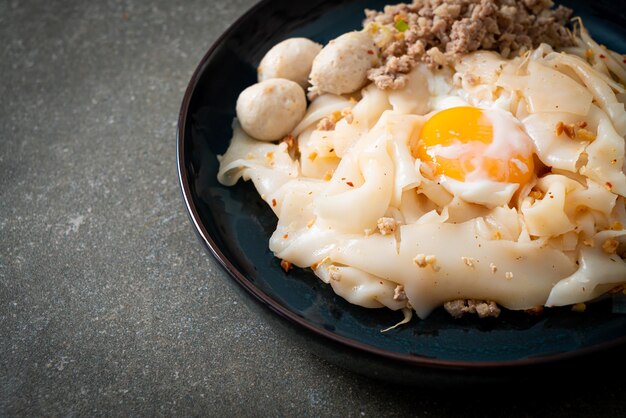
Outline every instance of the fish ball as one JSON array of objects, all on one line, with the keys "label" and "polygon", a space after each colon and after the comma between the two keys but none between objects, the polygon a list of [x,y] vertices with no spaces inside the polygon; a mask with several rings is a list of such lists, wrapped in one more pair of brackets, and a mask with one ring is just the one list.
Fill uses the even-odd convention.
[{"label": "fish ball", "polygon": [[311,87],[310,91],[317,94],[330,93],[338,95],[351,93],[363,87],[367,81],[368,70],[378,63],[378,50],[371,36],[366,31],[356,31],[344,34],[329,42],[314,59],[310,76]]},{"label": "fish ball", "polygon": [[272,78],[284,78],[296,82],[305,89],[308,84],[308,79],[315,56],[322,50],[322,46],[306,38],[290,38],[277,44],[268,51],[261,61],[258,70],[258,80],[263,81]]},{"label": "fish ball", "polygon": [[237,117],[244,131],[251,136],[260,140],[271,141],[280,139],[289,134],[302,119],[306,111],[306,100],[304,91],[300,85],[290,80],[274,78],[257,83],[243,90],[239,96],[236,105],[236,111]]}]

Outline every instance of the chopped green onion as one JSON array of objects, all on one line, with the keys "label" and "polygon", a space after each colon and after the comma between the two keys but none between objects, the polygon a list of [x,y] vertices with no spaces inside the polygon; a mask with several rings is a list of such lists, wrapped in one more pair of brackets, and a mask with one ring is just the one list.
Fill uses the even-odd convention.
[{"label": "chopped green onion", "polygon": [[399,19],[394,25],[396,29],[400,32],[402,32],[406,31],[409,27],[408,23],[404,20],[403,19]]}]

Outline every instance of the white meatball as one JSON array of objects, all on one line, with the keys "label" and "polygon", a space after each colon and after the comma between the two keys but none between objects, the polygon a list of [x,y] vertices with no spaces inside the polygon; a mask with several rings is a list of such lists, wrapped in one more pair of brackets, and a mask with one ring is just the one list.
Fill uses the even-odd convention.
[{"label": "white meatball", "polygon": [[239,95],[236,106],[237,117],[244,131],[251,136],[260,140],[271,141],[280,139],[289,134],[302,119],[306,111],[306,100],[304,90],[296,83],[289,80],[276,78],[260,82],[247,88]]},{"label": "white meatball", "polygon": [[293,81],[306,88],[308,84],[308,78],[314,58],[322,50],[322,46],[306,38],[291,38],[277,44],[268,51],[261,61],[258,70],[258,80],[263,81],[272,78],[283,78]]},{"label": "white meatball", "polygon": [[357,31],[344,34],[329,42],[314,59],[310,76],[311,87],[310,92],[319,94],[328,93],[340,95],[353,92],[363,87],[367,80],[367,73],[378,61],[378,50],[371,36],[365,31]]}]

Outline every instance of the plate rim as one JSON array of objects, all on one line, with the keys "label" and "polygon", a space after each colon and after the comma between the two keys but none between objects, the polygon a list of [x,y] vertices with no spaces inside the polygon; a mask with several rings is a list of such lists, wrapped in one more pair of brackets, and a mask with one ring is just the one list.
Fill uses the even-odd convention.
[{"label": "plate rim", "polygon": [[261,0],[252,6],[242,14],[216,39],[203,56],[195,68],[185,90],[179,112],[176,136],[176,160],[178,181],[184,205],[197,237],[231,278],[259,303],[294,326],[300,327],[318,336],[340,345],[378,357],[414,367],[420,367],[454,369],[464,369],[476,371],[486,371],[505,368],[507,370],[560,363],[626,345],[626,335],[607,341],[570,351],[505,360],[483,361],[472,361],[439,359],[411,354],[398,353],[379,348],[357,340],[339,335],[322,327],[315,326],[289,309],[255,286],[226,256],[204,226],[193,200],[190,187],[187,181],[189,174],[185,164],[185,127],[187,123],[189,107],[198,82],[206,69],[208,62],[217,49],[246,21],[251,18],[258,10],[272,3],[274,0]]}]

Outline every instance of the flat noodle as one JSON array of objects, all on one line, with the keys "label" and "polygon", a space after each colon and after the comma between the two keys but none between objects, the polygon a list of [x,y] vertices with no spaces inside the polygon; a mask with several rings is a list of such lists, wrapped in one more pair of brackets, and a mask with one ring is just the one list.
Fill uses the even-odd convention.
[{"label": "flat noodle", "polygon": [[[446,302],[461,299],[488,300],[513,310],[587,302],[626,281],[626,264],[619,254],[626,243],[626,177],[624,173],[626,114],[622,101],[626,71],[621,56],[595,43],[581,26],[577,29],[577,45],[559,53],[545,44],[519,58],[504,59],[494,52],[479,51],[462,57],[454,70],[435,71],[419,64],[407,76],[406,89],[382,91],[372,83],[351,98],[326,94],[317,97],[293,132],[297,140],[297,153],[286,143],[259,142],[245,134],[235,121],[231,146],[220,159],[219,182],[231,186],[241,179],[251,181],[279,219],[269,245],[276,256],[302,268],[309,268],[343,298],[356,305],[404,311],[407,322],[413,309],[421,319]],[[541,165],[526,185],[493,181],[466,181],[434,176],[428,162],[416,157],[415,140],[436,111],[460,106],[497,109],[517,121],[532,142],[533,151]]]}]

